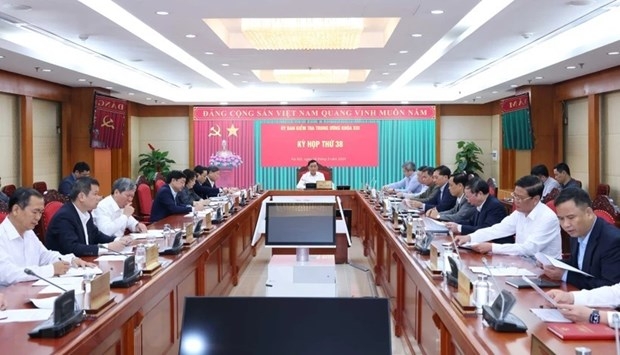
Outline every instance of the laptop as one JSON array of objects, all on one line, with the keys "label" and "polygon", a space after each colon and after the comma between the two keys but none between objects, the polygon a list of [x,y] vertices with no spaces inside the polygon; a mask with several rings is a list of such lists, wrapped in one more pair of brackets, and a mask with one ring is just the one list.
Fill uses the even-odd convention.
[{"label": "laptop", "polygon": [[183,231],[180,231],[175,234],[173,245],[169,247],[167,246],[160,246],[159,249],[159,255],[175,255],[180,253],[182,249],[183,245],[182,240]]}]

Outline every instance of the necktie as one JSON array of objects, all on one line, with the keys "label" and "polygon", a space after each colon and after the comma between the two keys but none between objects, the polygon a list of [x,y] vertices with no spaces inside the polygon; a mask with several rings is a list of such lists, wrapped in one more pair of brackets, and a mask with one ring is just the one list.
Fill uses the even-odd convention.
[{"label": "necktie", "polygon": [[480,211],[476,211],[475,217],[475,221],[474,225],[476,226],[479,225],[479,221]]}]

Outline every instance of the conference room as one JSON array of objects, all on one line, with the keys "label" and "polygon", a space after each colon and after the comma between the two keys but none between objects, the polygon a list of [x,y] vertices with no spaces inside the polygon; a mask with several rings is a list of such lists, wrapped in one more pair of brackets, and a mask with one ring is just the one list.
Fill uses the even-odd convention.
[{"label": "conference room", "polygon": [[[484,180],[494,182],[495,196],[512,212],[515,182],[541,163],[550,169],[563,161],[600,210],[605,210],[616,225],[619,178],[613,152],[618,150],[616,119],[620,110],[620,75],[618,34],[608,30],[619,18],[618,1],[570,1],[543,3],[528,1],[469,1],[440,4],[427,0],[366,4],[364,12],[342,2],[303,4],[292,8],[289,3],[249,4],[242,10],[230,4],[172,4],[162,1],[143,2],[82,0],[76,3],[31,1],[0,8],[0,116],[3,151],[0,157],[2,191],[9,197],[18,187],[33,187],[42,192],[46,205],[68,201],[56,190],[77,162],[86,162],[103,198],[113,193],[112,183],[123,176],[139,183],[132,203],[136,220],[147,223],[156,183],[165,185],[165,175],[141,171],[140,159],[166,152],[170,171],[218,166],[217,187],[231,188],[231,214],[184,246],[179,254],[158,256],[161,266],[129,287],[110,289],[111,302],[57,339],[34,339],[27,335],[40,321],[0,324],[0,339],[24,353],[181,353],[185,297],[266,296],[265,280],[253,276],[257,267],[265,278],[273,249],[265,248],[264,236],[253,244],[264,203],[293,196],[339,199],[351,241],[342,264],[334,264],[338,274],[354,275],[365,291],[357,296],[387,300],[389,307],[389,334],[393,354],[515,353],[544,347],[547,353],[567,353],[582,345],[597,351],[613,348],[613,340],[561,340],[530,309],[549,304],[532,289],[514,289],[498,276],[498,287],[510,291],[517,299],[512,312],[528,326],[525,333],[502,333],[484,325],[483,316],[463,313],[453,302],[459,288],[444,287],[443,280],[424,271],[430,256],[417,252],[394,231],[393,219],[382,215],[383,201],[378,197],[381,186],[403,179],[402,163],[456,169],[460,142],[474,142],[483,170],[475,172]],[[261,21],[243,21],[276,18],[351,19],[354,27],[365,29],[354,48],[260,48]],[[2,288],[9,310],[36,308],[29,298],[41,298],[29,281]],[[317,160],[320,173],[329,173],[330,188],[297,189],[301,175],[311,159]],[[488,254],[490,265],[514,265],[539,274],[541,269],[523,258]],[[279,30],[303,37],[309,42],[343,24],[322,26],[309,19],[312,30]],[[192,216],[176,215],[146,226],[161,231],[166,223],[179,230],[199,221]],[[96,262],[113,280],[125,274],[123,261]],[[460,259],[468,266],[483,267],[480,254],[460,249]],[[140,30],[113,16],[122,12],[139,25]],[[438,234],[432,244],[439,249],[450,237]],[[33,230],[43,240],[44,217]],[[241,289],[260,289],[263,295],[244,294]],[[9,215],[8,203],[0,203],[0,214]],[[309,256],[330,255],[330,247]],[[565,234],[563,256],[570,250]],[[575,289],[562,283],[561,290]]]}]

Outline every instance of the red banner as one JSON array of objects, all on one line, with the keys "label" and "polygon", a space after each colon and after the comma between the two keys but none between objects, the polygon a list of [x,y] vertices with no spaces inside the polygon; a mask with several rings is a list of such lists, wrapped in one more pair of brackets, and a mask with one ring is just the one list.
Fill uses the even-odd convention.
[{"label": "red banner", "polygon": [[229,119],[348,119],[389,119],[393,120],[398,119],[434,119],[436,114],[435,106],[289,106],[285,107],[277,106],[229,107],[219,107],[194,107],[194,120],[207,120],[228,118]]},{"label": "red banner", "polygon": [[529,109],[529,96],[530,95],[526,94],[521,95],[501,100],[500,103],[502,113],[506,113],[525,109]]},{"label": "red banner", "polygon": [[91,147],[97,149],[109,149],[122,148],[123,142],[124,127],[127,114],[127,101],[99,94],[95,94],[94,103],[94,110],[93,125],[91,129]]},{"label": "red banner", "polygon": [[266,167],[297,167],[305,165],[308,160],[314,159],[325,166],[334,167],[353,166],[357,167],[364,166],[378,166],[378,127],[376,123],[302,123],[298,124],[261,124],[261,166]]}]

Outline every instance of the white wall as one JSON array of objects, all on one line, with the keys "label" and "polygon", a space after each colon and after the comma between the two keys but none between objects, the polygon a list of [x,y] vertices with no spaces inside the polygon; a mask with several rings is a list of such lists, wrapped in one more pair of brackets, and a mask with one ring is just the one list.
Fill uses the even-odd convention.
[{"label": "white wall", "polygon": [[[475,142],[483,151],[480,161],[485,165],[483,167],[484,173],[481,177],[485,179],[491,177],[498,178],[499,162],[491,162],[491,155],[492,147],[499,147],[499,127],[498,119],[491,116],[441,116],[441,122],[440,143],[441,155],[439,158],[439,163],[447,166],[454,170],[455,166],[455,156],[458,150],[457,146],[457,142],[462,140]],[[494,136],[493,130],[498,131]]]},{"label": "white wall", "polygon": [[[181,170],[189,168],[189,130],[188,117],[131,117],[132,165],[132,177],[138,177],[139,160],[138,155],[142,153],[147,153],[150,151],[148,145],[149,143],[157,149],[164,151],[169,151],[169,158],[173,159],[176,163],[172,165],[172,169]],[[137,147],[133,144],[134,140],[138,142]]]},{"label": "white wall", "polygon": [[568,164],[573,178],[581,181],[584,189],[588,190],[588,179],[589,175],[588,170],[588,103],[587,98],[568,101],[566,107],[568,119],[568,124],[565,128],[564,153],[564,162]]},{"label": "white wall", "polygon": [[19,113],[18,96],[0,93],[0,128],[0,139],[2,150],[0,157],[0,176],[2,179],[1,184],[6,185],[13,184],[19,187],[21,183],[20,154],[20,126]]},{"label": "white wall", "polygon": [[61,124],[61,107],[60,103],[36,99],[33,99],[33,170],[33,181],[45,181],[49,189],[57,189],[59,185],[59,181],[61,172],[61,138],[57,129]]},{"label": "white wall", "polygon": [[617,204],[620,202],[620,166],[616,155],[620,150],[620,91],[607,94],[602,97],[601,104],[601,164],[601,182],[609,184],[611,188],[611,196]]}]

